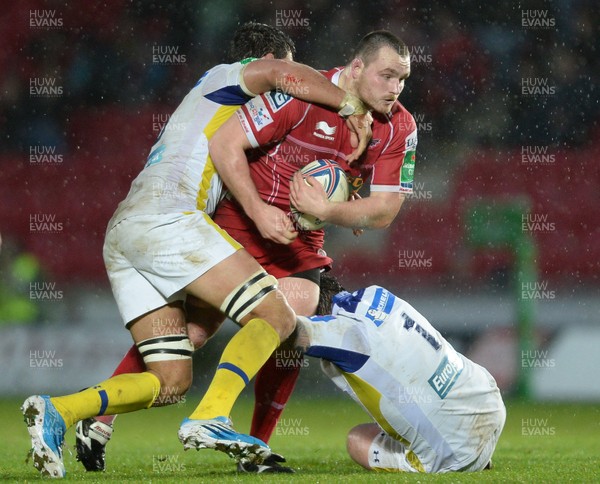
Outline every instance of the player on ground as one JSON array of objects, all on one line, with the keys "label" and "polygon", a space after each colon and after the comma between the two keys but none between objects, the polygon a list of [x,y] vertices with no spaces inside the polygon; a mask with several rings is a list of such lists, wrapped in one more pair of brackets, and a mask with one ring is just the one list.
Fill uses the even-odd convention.
[{"label": "player on ground", "polygon": [[453,471],[477,471],[491,467],[491,458],[505,423],[506,411],[495,381],[488,371],[457,352],[427,320],[411,305],[380,286],[371,286],[353,293],[341,292],[333,298],[332,316],[305,318],[300,316],[296,331],[296,345],[310,356],[321,358],[323,370],[338,386],[364,407],[377,423],[359,425],[350,431],[347,440],[347,448],[352,459],[365,468],[374,470],[439,473]]},{"label": "player on ground", "polygon": [[[397,100],[410,73],[410,56],[405,44],[390,32],[378,31],[366,35],[357,47],[351,61],[344,67],[331,70],[326,75],[335,83],[360,97],[373,113],[372,140],[365,156],[350,166],[346,157],[348,139],[341,120],[320,107],[304,103],[279,93],[269,93],[253,99],[224,124],[211,140],[210,149],[213,160],[235,200],[224,200],[217,209],[215,220],[248,250],[267,271],[279,279],[281,287],[290,287],[285,296],[298,314],[308,316],[313,314],[318,300],[320,270],[332,263],[323,250],[323,231],[301,232],[290,239],[291,222],[288,217],[290,199],[299,210],[313,214],[328,222],[347,227],[384,228],[395,219],[406,193],[412,193],[415,150],[417,142],[416,124],[408,111]],[[300,367],[278,364],[272,357],[259,372],[255,385],[256,401],[251,434],[267,442],[295,385]],[[320,184],[306,185],[296,172],[303,166],[319,158],[335,159],[351,175],[355,189],[370,178],[370,197],[339,203],[329,203]],[[249,164],[244,150],[257,147]]]},{"label": "player on ground", "polygon": [[[217,66],[203,75],[175,112],[150,152],[145,168],[135,180],[127,197],[120,205],[109,223],[104,246],[104,258],[112,288],[122,317],[144,360],[146,372],[118,375],[78,393],[61,397],[31,396],[24,402],[22,409],[31,438],[34,466],[43,474],[58,478],[65,475],[61,448],[66,430],[77,421],[98,415],[123,413],[171,403],[186,392],[191,383],[191,356],[194,348],[188,336],[183,302],[189,294],[218,309],[243,327],[226,346],[212,383],[198,406],[180,428],[179,435],[186,448],[217,448],[236,458],[259,462],[270,455],[269,447],[258,439],[238,433],[233,429],[228,417],[238,395],[282,340],[290,334],[295,325],[295,315],[277,288],[277,284],[239,244],[209,218],[221,195],[221,184],[208,153],[208,143],[218,126],[255,93],[286,86],[284,79],[294,79],[294,85],[303,88],[295,95],[336,108],[359,108],[362,103],[329,82],[309,67],[282,60],[266,59],[254,62],[248,59],[234,64]],[[162,328],[158,336],[155,330],[157,324]],[[168,129],[172,122],[180,129]]]}]

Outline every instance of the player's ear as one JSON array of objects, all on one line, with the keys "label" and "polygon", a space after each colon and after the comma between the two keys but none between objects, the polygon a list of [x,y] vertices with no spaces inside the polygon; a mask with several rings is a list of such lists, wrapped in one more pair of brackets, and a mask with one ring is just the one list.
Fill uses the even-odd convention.
[{"label": "player's ear", "polygon": [[266,59],[275,59],[275,57],[273,53],[268,53],[266,54],[261,58]]},{"label": "player's ear", "polygon": [[350,65],[353,78],[357,78],[360,74],[364,68],[364,62],[359,57],[353,59]]}]

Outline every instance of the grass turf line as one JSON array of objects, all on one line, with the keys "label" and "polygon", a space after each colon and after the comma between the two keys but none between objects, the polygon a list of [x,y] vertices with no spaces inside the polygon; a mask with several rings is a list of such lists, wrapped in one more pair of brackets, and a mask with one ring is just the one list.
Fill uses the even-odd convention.
[{"label": "grass turf line", "polygon": [[[495,469],[481,473],[434,475],[393,475],[395,482],[596,482],[600,477],[600,405],[518,403],[507,402],[507,423],[493,459]],[[188,396],[185,404],[133,413],[119,417],[113,439],[108,446],[108,471],[100,474],[85,472],[75,458],[73,428],[67,434],[64,455],[67,472],[66,482],[195,482],[248,482],[258,476],[236,474],[234,462],[223,454],[210,450],[184,452],[176,436],[180,421],[195,407],[197,397]],[[369,420],[357,405],[345,398],[323,400],[299,398],[290,403],[270,443],[272,448],[286,457],[290,466],[296,469],[296,475],[261,475],[260,482],[352,482],[390,482],[390,474],[364,471],[350,460],[345,451],[345,434],[354,425]],[[25,465],[29,439],[19,408],[22,400],[1,400],[0,405],[0,420],[3,428],[0,443],[0,480],[18,482],[40,480],[40,476],[30,463]],[[233,414],[236,429],[247,432],[250,418],[251,402],[245,398],[240,400]]]}]

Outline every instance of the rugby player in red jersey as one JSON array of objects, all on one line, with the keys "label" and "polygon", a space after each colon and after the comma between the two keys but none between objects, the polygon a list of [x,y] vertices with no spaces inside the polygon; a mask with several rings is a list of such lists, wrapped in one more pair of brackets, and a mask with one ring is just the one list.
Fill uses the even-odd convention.
[{"label": "rugby player in red jersey", "polygon": [[[173,157],[179,163],[186,163],[208,155],[208,149],[194,140],[194,136],[209,138],[217,127],[241,105],[256,94],[278,86],[284,87],[289,78],[294,80],[294,87],[302,88],[296,95],[308,100],[327,103],[344,114],[364,105],[355,97],[349,95],[306,66],[290,62],[294,49],[293,42],[282,31],[263,24],[250,23],[243,26],[236,35],[232,44],[233,57],[263,56],[268,59],[281,58],[287,61],[245,59],[230,65],[222,65],[210,71],[196,84],[171,119],[185,125],[187,130],[171,130],[166,126],[148,160],[147,167],[171,166]],[[77,424],[77,445],[78,457],[88,470],[104,470],[104,448],[112,433],[111,422],[115,418],[101,415],[118,413],[104,403],[96,419],[86,418]],[[191,366],[190,340],[197,347],[202,345],[218,327],[224,316],[217,309],[210,309],[198,317],[197,299],[190,297],[186,300],[185,323],[204,323],[202,327],[191,325],[178,331],[178,339],[185,340],[185,352],[176,349],[178,355],[184,355],[186,365]],[[189,173],[195,177],[202,177],[202,184],[187,180],[192,186],[191,192],[198,186],[198,195],[194,207],[210,216],[221,195],[221,184],[209,159],[205,164],[196,163],[194,169],[177,167],[173,172]],[[60,448],[63,438],[51,439],[49,445],[44,444],[46,437],[38,438],[37,433],[47,431],[32,420],[28,428],[37,434],[39,463],[49,454],[48,465],[37,463],[35,467],[44,473],[60,476],[64,474]],[[132,304],[126,307],[127,321],[135,319],[134,310],[148,320],[150,312],[157,305],[146,293],[134,290],[125,291],[119,290],[119,294],[125,293],[119,301],[131,300]],[[134,345],[112,376],[145,372],[147,364],[146,356],[142,359],[138,350]],[[175,192],[158,198],[153,188],[152,199],[159,204],[162,199],[178,207],[166,207],[178,213],[188,214],[182,204],[187,203],[183,193]],[[90,412],[91,405],[82,400],[91,390],[67,398],[77,401],[77,412],[69,415],[68,425],[77,420],[76,416]],[[33,412],[35,405],[44,405],[51,409],[47,397],[36,397],[25,402],[24,411]],[[154,405],[174,403],[180,395],[169,392],[164,396],[152,395]],[[170,336],[171,327],[155,327],[156,318],[152,322],[151,333],[162,340],[166,334]],[[150,350],[155,362],[166,360],[160,355],[173,353],[160,348]],[[135,200],[122,204],[121,212],[135,209]],[[159,163],[166,150],[170,163]],[[173,391],[183,392],[183,385],[171,385]],[[166,186],[180,187],[175,182],[156,182]],[[136,304],[143,306],[143,310],[129,307]],[[144,188],[141,182],[136,185],[138,191]],[[182,323],[179,317],[172,322]],[[132,190],[132,198],[139,192]],[[213,251],[210,261],[217,255]],[[180,311],[178,301],[176,311]]]},{"label": "rugby player in red jersey", "polygon": [[[372,139],[366,154],[354,163],[349,163],[345,154],[350,152],[349,133],[340,117],[321,107],[305,103],[278,92],[270,92],[248,102],[216,132],[210,143],[211,157],[231,195],[230,199],[222,202],[216,211],[215,221],[245,247],[268,272],[279,279],[279,286],[295,313],[308,316],[314,314],[319,294],[319,273],[333,262],[323,251],[323,231],[298,232],[288,216],[291,201],[300,211],[310,213],[329,223],[352,228],[385,228],[393,221],[401,207],[405,194],[412,192],[415,150],[417,142],[416,125],[412,116],[397,100],[410,73],[410,58],[406,44],[388,31],[376,31],[365,36],[359,44],[349,64],[325,73],[333,83],[362,99],[373,114]],[[277,360],[276,352],[259,372],[255,385],[256,404],[251,434],[265,441],[270,437],[296,382],[299,368]],[[359,189],[364,180],[370,179],[370,197],[330,204],[321,185],[308,179],[310,185],[305,184],[298,170],[312,161],[324,158],[335,160],[347,171],[355,188]]]}]

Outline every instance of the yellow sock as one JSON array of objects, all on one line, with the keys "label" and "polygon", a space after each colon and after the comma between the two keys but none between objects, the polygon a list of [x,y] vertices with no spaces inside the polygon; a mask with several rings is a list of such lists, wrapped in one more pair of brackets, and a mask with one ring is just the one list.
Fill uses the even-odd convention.
[{"label": "yellow sock", "polygon": [[228,417],[237,398],[247,384],[256,374],[280,343],[280,338],[275,329],[264,320],[256,318],[250,321],[235,335],[226,346],[214,377],[206,393],[198,406],[190,416],[189,419],[209,419],[219,416],[224,416]]},{"label": "yellow sock", "polygon": [[95,386],[74,394],[50,398],[51,401],[65,421],[67,429],[76,422],[83,419],[100,415],[110,415],[130,412],[141,409],[150,407],[160,392],[160,381],[154,374],[147,372],[135,374],[123,374],[114,376]]}]

